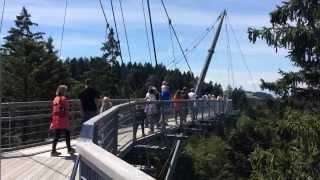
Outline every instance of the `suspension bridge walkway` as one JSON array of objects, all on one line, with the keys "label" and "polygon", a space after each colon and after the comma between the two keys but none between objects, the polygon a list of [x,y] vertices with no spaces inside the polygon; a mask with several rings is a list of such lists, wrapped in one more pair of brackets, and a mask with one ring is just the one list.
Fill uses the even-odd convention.
[{"label": "suspension bridge walkway", "polygon": [[[162,145],[155,144],[148,146],[148,142],[154,137],[159,136],[174,137],[174,145],[170,147],[173,150],[177,149],[177,141],[183,136],[191,123],[201,125],[201,122],[214,122],[216,117],[223,114],[228,114],[231,109],[231,100],[205,100],[173,102],[152,102],[125,100],[113,100],[114,107],[94,117],[81,125],[80,102],[74,99],[71,103],[72,140],[72,144],[76,149],[76,154],[72,155],[67,154],[64,142],[58,143],[58,149],[62,154],[56,158],[51,156],[51,138],[49,129],[51,113],[51,102],[6,103],[1,104],[3,108],[2,115],[2,133],[3,137],[2,149],[6,152],[2,153],[1,162],[1,179],[11,180],[12,179],[81,179],[156,179],[141,170],[136,164],[130,164],[123,159],[129,151],[136,146],[144,144],[139,148],[156,149]],[[145,128],[145,135],[143,135],[140,126],[138,129],[139,122],[137,112],[151,105],[158,108],[149,119],[157,124],[154,132],[151,131],[149,126]],[[179,122],[181,117],[185,117],[186,121],[183,123]],[[175,120],[176,113],[180,113],[178,117],[178,125]],[[170,173],[170,166],[167,166],[165,171]],[[179,105],[179,111],[176,110]],[[201,131],[205,130],[200,128]]]},{"label": "suspension bridge walkway", "polygon": [[[189,132],[205,133],[207,126],[211,126],[221,117],[231,112],[231,100],[227,99],[221,100],[212,100],[206,99],[192,101],[188,100],[176,102],[164,101],[147,102],[136,99],[137,100],[113,100],[113,107],[83,123],[81,121],[80,104],[78,100],[71,101],[70,115],[71,119],[72,144],[76,149],[76,154],[72,155],[67,154],[64,143],[58,143],[58,150],[63,153],[57,157],[50,156],[52,138],[49,129],[51,114],[51,102],[2,103],[1,148],[3,152],[1,156],[1,179],[9,180],[14,179],[55,179],[84,179],[88,180],[97,179],[135,180],[140,179],[146,180],[159,179],[172,179],[179,152],[181,148],[181,140],[187,137]],[[190,72],[193,72],[187,58],[187,54],[195,50],[209,33],[214,30],[217,23],[218,27],[196,87],[196,95],[205,78],[222,28],[227,16],[226,10],[218,17],[215,23],[206,30],[190,49],[184,50],[179,39],[163,0],[160,1],[165,13],[168,23],[172,45],[173,57],[174,55],[174,38],[179,46],[183,59],[187,65]],[[161,171],[155,173],[153,165],[149,163],[141,164],[131,161],[127,156],[133,150],[140,152],[168,150],[166,161],[162,164]],[[152,20],[149,0],[147,0],[148,13],[155,64],[158,65]],[[153,106],[157,110],[147,115],[146,122],[142,122],[138,114],[148,106]],[[68,4],[68,0],[66,0],[65,7],[59,56],[61,56]],[[129,58],[131,62],[131,55],[121,1],[119,0]],[[149,54],[151,60],[151,49],[149,41],[145,9],[145,4],[142,0],[142,7],[144,15]],[[103,4],[99,1],[100,7],[103,13],[108,33],[113,31],[105,13]],[[112,1],[110,1],[112,9],[115,31],[119,42],[115,15]],[[117,44],[121,60],[123,62],[120,44]],[[148,125],[143,132],[139,126],[143,124]],[[155,131],[151,129],[151,123],[155,124]],[[226,23],[226,34],[229,34],[228,27]],[[173,58],[173,64],[179,63]],[[231,53],[229,44],[227,50]],[[230,77],[234,73],[228,72]],[[231,61],[231,55],[228,60]]]}]

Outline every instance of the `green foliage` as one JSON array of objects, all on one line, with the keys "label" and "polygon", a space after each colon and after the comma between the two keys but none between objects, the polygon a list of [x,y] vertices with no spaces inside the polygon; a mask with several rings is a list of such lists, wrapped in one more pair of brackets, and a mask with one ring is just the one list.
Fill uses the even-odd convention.
[{"label": "green foliage", "polygon": [[246,95],[244,90],[241,88],[236,88],[232,90],[231,94],[232,104],[234,109],[239,110],[242,112],[243,112],[249,109],[249,103]]},{"label": "green foliage", "polygon": [[[273,83],[262,81],[262,87],[271,90],[282,97],[282,102],[274,104],[280,109],[280,119],[272,124],[272,139],[270,147],[256,147],[251,156],[252,174],[251,179],[317,179],[320,174],[319,162],[320,164],[319,154],[320,141],[319,134],[319,109],[320,81],[319,76],[320,68],[319,64],[320,58],[320,5],[318,0],[289,0],[282,3],[276,10],[271,13],[271,27],[264,27],[261,29],[249,28],[249,38],[251,42],[255,43],[257,39],[264,39],[269,46],[273,46],[276,50],[279,48],[285,48],[289,50],[289,58],[298,70],[293,72],[287,72],[279,71],[282,78]],[[292,108],[301,111],[294,111],[290,110],[285,113],[282,112],[288,104]],[[270,101],[267,104],[271,112],[277,110],[271,106],[275,103]],[[310,114],[313,112],[317,114]]]},{"label": "green foliage", "polygon": [[[185,86],[191,88],[194,84],[191,83],[196,81],[192,73],[186,72],[182,72],[177,69],[171,70],[160,64],[156,67],[155,67],[148,63],[143,64],[139,63],[118,64],[120,63],[111,64],[103,58],[95,57],[89,58],[79,58],[67,59],[65,63],[69,70],[71,75],[70,77],[81,84],[76,84],[77,87],[82,86],[85,79],[89,78],[93,80],[94,87],[103,93],[103,95],[109,96],[112,98],[140,98],[145,96],[148,86],[152,85],[157,87],[160,91],[161,81],[166,80],[169,84],[172,95],[177,89],[181,89]],[[77,94],[77,91],[72,91],[72,94]]]},{"label": "green foliage", "polygon": [[216,136],[212,136],[206,139],[204,138],[193,137],[189,139],[185,149],[185,153],[192,158],[193,163],[194,167],[195,176],[194,178],[199,180],[218,179],[235,179],[235,177],[232,173],[232,169],[231,162],[228,161],[229,155],[229,148],[227,144],[220,138]]},{"label": "green foliage", "polygon": [[219,96],[223,96],[224,94],[223,89],[221,85],[222,84],[215,83],[214,85],[212,81],[208,82],[210,83],[205,83],[201,84],[200,89],[200,93],[203,94],[211,94],[217,96],[215,97]]},{"label": "green foliage", "polygon": [[121,55],[120,50],[120,48],[119,41],[116,41],[114,37],[114,32],[112,28],[111,28],[108,34],[107,40],[104,44],[103,42],[103,47],[101,49],[103,52],[103,54],[102,58],[109,62],[113,64],[117,64],[118,63],[117,58]]},{"label": "green foliage", "polygon": [[311,115],[307,113],[303,113],[292,111],[288,111],[286,114],[284,119],[280,121],[275,127],[277,135],[271,147],[266,149],[258,148],[251,154],[251,161],[253,170],[251,175],[252,179],[317,179],[320,175],[320,170],[319,166],[320,162],[320,150],[319,152],[320,144],[319,131],[320,124],[318,115]]},{"label": "green foliage", "polygon": [[276,10],[271,13],[271,27],[264,27],[261,29],[249,28],[248,32],[250,41],[255,43],[257,39],[264,39],[269,46],[273,46],[276,50],[279,48],[285,48],[289,50],[289,57],[293,64],[297,67],[298,71],[290,72],[279,71],[282,78],[274,82],[266,82],[262,80],[262,87],[268,89],[285,98],[289,96],[294,97],[289,100],[288,104],[294,107],[297,102],[300,104],[299,108],[319,111],[319,98],[320,92],[319,88],[320,82],[320,68],[319,64],[320,58],[320,12],[320,5],[318,0],[290,0],[288,1],[284,1],[281,6],[278,6]]},{"label": "green foliage", "polygon": [[[101,94],[115,98],[139,98],[144,97],[149,85],[157,86],[159,90],[163,80],[168,80],[172,94],[177,90],[185,86],[190,88],[194,86],[196,79],[191,72],[182,72],[177,69],[172,70],[167,68],[161,64],[155,67],[148,63],[144,64],[132,63],[124,64],[119,62],[120,53],[119,46],[119,42],[115,40],[113,30],[111,29],[106,40],[101,49],[103,53],[102,57],[95,57],[67,58],[64,62],[59,60],[57,56],[57,52],[54,47],[52,38],[45,39],[42,32],[32,32],[37,25],[31,21],[31,16],[24,7],[21,14],[16,17],[15,26],[10,29],[0,52],[3,68],[3,76],[1,84],[3,89],[3,101],[22,101],[45,100],[50,100],[55,94],[56,87],[60,84],[65,84],[69,86],[70,91],[69,96],[73,98],[78,98],[78,94],[84,87],[85,79],[89,78],[93,80],[94,87],[103,93]],[[211,90],[209,91],[214,91],[213,82],[203,84]],[[219,92],[221,89],[221,85],[215,84],[218,88]]]},{"label": "green foliage", "polygon": [[8,31],[9,35],[4,38],[5,42],[2,46],[0,54],[2,59],[3,71],[3,78],[1,83],[3,90],[3,97],[4,101],[8,101],[12,100],[17,101],[40,100],[51,98],[55,93],[57,85],[69,82],[69,76],[66,68],[61,61],[59,61],[52,43],[53,41],[51,37],[46,41],[43,37],[44,33],[31,31],[36,24],[31,21],[30,16],[25,8],[23,8],[21,13],[16,18],[15,23],[15,27],[13,27]]}]

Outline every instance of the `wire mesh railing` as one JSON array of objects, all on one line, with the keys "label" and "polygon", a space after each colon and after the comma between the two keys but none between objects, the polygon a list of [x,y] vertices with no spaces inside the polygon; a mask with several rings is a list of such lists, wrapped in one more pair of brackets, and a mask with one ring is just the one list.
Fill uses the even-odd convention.
[{"label": "wire mesh railing", "polygon": [[141,101],[129,102],[118,107],[117,110],[107,112],[107,114],[99,116],[95,124],[96,138],[92,139],[100,146],[111,152],[119,152],[123,147],[141,137],[157,132],[162,132],[169,128],[182,127],[189,122],[208,119],[212,118],[217,115],[226,113],[229,110],[231,101],[225,101],[199,100],[195,101],[182,100],[178,101],[155,101],[151,102]]},{"label": "wire mesh railing", "polygon": [[[33,102],[16,102],[2,103],[2,112],[1,116],[2,130],[1,135],[2,141],[1,146],[4,151],[8,151],[16,149],[35,146],[52,142],[52,134],[49,129],[51,121],[52,111],[52,101],[35,101]],[[82,117],[81,113],[80,100],[70,100],[70,114],[71,136],[76,137],[80,135]],[[113,99],[111,101],[113,105],[117,105],[131,101],[128,99]]]},{"label": "wire mesh railing", "polygon": [[[194,101],[186,100],[179,101],[134,101],[118,105],[104,112],[84,123],[82,129],[78,145],[78,149],[80,157],[80,177],[88,179],[95,177],[100,177],[117,178],[122,176],[121,169],[114,167],[111,162],[113,158],[118,163],[124,163],[124,162],[111,156],[110,152],[118,156],[125,146],[134,142],[148,133],[152,134],[157,132],[166,133],[166,130],[172,128],[183,127],[189,123],[204,120],[210,120],[219,115],[229,113],[232,108],[232,100],[198,100]],[[108,163],[98,159],[100,156],[107,156],[111,159]],[[127,177],[133,177],[139,172],[133,171],[131,176],[129,171],[124,175]],[[147,175],[139,174],[147,178],[151,178]],[[89,146],[93,149],[83,148]],[[96,152],[100,152],[98,157]],[[99,161],[98,166],[97,161]]]}]

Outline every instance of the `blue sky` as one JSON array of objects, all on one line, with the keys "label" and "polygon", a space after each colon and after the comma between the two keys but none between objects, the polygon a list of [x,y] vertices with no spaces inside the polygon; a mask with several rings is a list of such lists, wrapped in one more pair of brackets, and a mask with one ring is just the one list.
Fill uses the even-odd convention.
[{"label": "blue sky", "polygon": [[[252,72],[253,79],[251,79],[242,61],[240,52],[234,37],[230,32],[230,42],[235,85],[237,87],[241,86],[248,90],[259,90],[259,84],[261,78],[272,81],[279,77],[278,73],[279,69],[287,71],[294,69],[286,57],[286,50],[281,50],[277,53],[271,48],[266,46],[263,41],[259,41],[255,44],[251,44],[248,39],[247,30],[249,26],[260,27],[265,25],[269,26],[269,12],[282,2],[279,0],[215,0],[177,0],[173,1],[165,0],[166,5],[180,39],[184,48],[190,48],[192,42],[214,22],[223,9],[227,8],[230,21],[235,31],[246,59],[249,67]],[[98,56],[101,55],[100,49],[105,37],[105,24],[102,13],[99,7],[98,0],[69,0],[69,5],[67,16],[62,53],[62,57]],[[35,30],[46,32],[46,35],[54,37],[56,48],[60,47],[60,40],[62,27],[64,8],[64,0],[9,0],[7,4],[4,21],[4,27],[1,36],[5,36],[8,28],[12,26],[16,15],[21,11],[22,6],[26,6],[32,16],[32,20],[40,25]],[[141,5],[141,0],[122,0],[124,8],[125,18],[127,25],[128,35],[133,61],[140,62],[150,62],[148,51],[143,17]],[[183,60],[176,64],[171,63],[173,58],[167,20],[159,0],[150,0],[153,16],[156,42],[158,57],[158,61],[172,68],[178,68],[182,70],[187,70],[187,66]],[[227,71],[229,62],[226,49],[227,39],[226,32],[223,28],[212,63],[208,71],[206,81],[210,80],[220,83],[224,86],[232,84]],[[201,44],[194,53],[187,57],[195,74],[199,75],[205,59],[208,49],[213,38],[212,32]],[[118,3],[118,0],[114,0],[118,25],[120,33],[120,39],[125,62],[129,61],[124,35]],[[109,4],[109,0],[103,0],[109,21],[112,23],[111,9]],[[181,55],[176,42],[175,49],[176,58],[180,59]]]}]

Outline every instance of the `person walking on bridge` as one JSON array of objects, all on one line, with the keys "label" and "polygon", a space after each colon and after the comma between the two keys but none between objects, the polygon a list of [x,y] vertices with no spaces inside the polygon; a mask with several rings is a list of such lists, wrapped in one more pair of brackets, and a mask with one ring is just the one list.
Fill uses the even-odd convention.
[{"label": "person walking on bridge", "polygon": [[180,125],[181,123],[181,103],[182,103],[181,101],[183,98],[181,94],[182,91],[181,90],[177,90],[175,94],[173,99],[175,100],[173,100],[174,104],[174,116],[177,127],[178,125],[178,116],[180,119]]},{"label": "person walking on bridge", "polygon": [[189,99],[191,102],[191,106],[190,104],[191,110],[191,115],[192,121],[197,120],[198,111],[197,104],[197,94],[195,93],[195,89],[193,88],[191,88],[190,92],[188,94]]},{"label": "person walking on bridge", "polygon": [[185,124],[187,120],[188,110],[188,104],[187,100],[189,99],[187,91],[188,91],[188,88],[187,87],[183,87],[183,88],[180,93],[181,95],[182,101],[180,105],[181,105],[180,110],[181,114],[180,115],[180,128],[182,128],[184,124]]},{"label": "person walking on bridge", "polygon": [[112,107],[112,103],[110,98],[106,96],[104,97],[103,97],[100,109],[100,113],[102,113],[107,110],[111,108]]},{"label": "person walking on bridge", "polygon": [[50,129],[53,130],[55,136],[52,145],[52,150],[51,155],[53,156],[57,156],[62,154],[56,151],[56,146],[60,138],[61,133],[64,132],[65,134],[66,144],[68,149],[68,153],[72,154],[76,151],[71,147],[70,140],[70,136],[69,109],[69,102],[66,96],[67,89],[68,89],[66,85],[59,85],[56,91],[56,96],[53,101],[53,106],[52,111],[53,109],[52,116],[52,120],[50,125]]},{"label": "person walking on bridge", "polygon": [[150,133],[154,133],[154,129],[155,121],[157,113],[157,105],[156,101],[157,101],[156,95],[157,91],[155,87],[151,86],[150,86],[147,93],[145,97],[146,103],[145,110],[144,110],[147,116],[146,121],[147,127],[150,126]]},{"label": "person walking on bridge", "polygon": [[165,81],[162,82],[160,97],[161,102],[162,106],[161,117],[161,122],[163,126],[163,127],[167,125],[168,116],[170,109],[170,104],[171,98],[170,89],[167,82]]},{"label": "person walking on bridge", "polygon": [[99,101],[100,95],[99,91],[98,91],[92,87],[92,83],[91,79],[87,79],[85,83],[85,89],[80,93],[79,98],[81,102],[82,111],[83,115],[83,121],[81,122],[84,122],[90,119],[98,114]]}]

